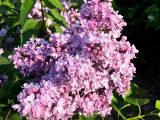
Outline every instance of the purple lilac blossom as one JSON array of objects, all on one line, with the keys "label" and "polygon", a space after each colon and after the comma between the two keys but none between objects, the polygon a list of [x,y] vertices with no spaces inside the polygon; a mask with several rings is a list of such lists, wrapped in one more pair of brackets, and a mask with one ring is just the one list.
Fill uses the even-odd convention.
[{"label": "purple lilac blossom", "polygon": [[6,82],[7,82],[8,78],[9,77],[5,74],[1,75],[0,76],[0,87],[3,87]]},{"label": "purple lilac blossom", "polygon": [[107,115],[105,114],[110,114],[111,106],[110,108],[112,93],[112,89],[105,90],[102,96],[98,91],[97,91],[93,93],[92,92],[83,95],[79,93],[75,93],[75,94],[71,93],[70,85],[64,85],[58,86],[56,85],[51,81],[42,80],[41,82],[37,83],[24,84],[22,92],[18,95],[18,99],[20,103],[21,104],[17,104],[13,105],[13,108],[18,110],[23,116],[27,116],[27,119],[32,120],[41,120],[39,119],[45,120],[49,120],[47,119],[54,120],[68,120],[73,114],[74,116],[74,112],[78,110],[80,114],[89,115],[92,113],[97,112],[100,114]]},{"label": "purple lilac blossom", "polygon": [[41,5],[41,4],[40,0],[37,0],[34,6],[28,16],[29,18],[42,19]]},{"label": "purple lilac blossom", "polygon": [[60,1],[62,4],[65,10],[69,10],[71,6],[71,0],[60,0]]},{"label": "purple lilac blossom", "polygon": [[[24,84],[23,89],[18,96],[18,100],[19,104],[16,104],[12,107],[15,109],[29,120],[56,120],[68,120],[75,113],[83,114],[87,116],[91,115],[95,113],[102,114],[104,117],[110,114],[112,94],[113,90],[116,90],[121,96],[130,88],[130,82],[134,76],[136,70],[131,60],[135,58],[135,54],[139,51],[135,47],[128,42],[126,36],[121,36],[121,31],[126,24],[124,21],[122,16],[112,8],[111,0],[106,1],[102,0],[85,0],[79,12],[69,7],[69,0],[65,0],[61,2],[66,8],[66,13],[64,13],[64,17],[66,18],[68,25],[63,34],[57,33],[51,34],[48,43],[43,39],[34,39],[30,41],[21,48],[17,48],[11,58],[16,68],[20,70],[22,74],[27,75],[35,74],[43,72],[45,74],[40,74],[43,79],[36,83],[33,82]],[[49,55],[49,60],[45,58]],[[44,41],[39,43],[37,40]]]},{"label": "purple lilac blossom", "polygon": [[59,120],[61,119],[66,120],[72,115],[75,110],[77,106],[75,105],[77,104],[73,99],[68,93],[69,91],[69,87],[66,85],[60,86],[58,87],[54,85],[51,81],[47,81],[43,80],[39,83],[35,83],[37,84],[32,83],[28,84],[24,84],[22,92],[18,95],[18,97],[20,104],[18,105],[14,105],[13,108],[18,109],[18,113],[19,112],[24,116],[28,116],[26,117],[30,120],[39,120],[41,119],[46,120],[50,119],[51,120]]},{"label": "purple lilac blossom", "polygon": [[[37,0],[34,6],[28,16],[30,18],[41,20],[44,18],[42,17],[44,17],[45,23],[46,21],[46,26],[49,27],[52,25],[53,25],[53,21],[49,18],[45,16],[44,16],[42,16],[42,8],[40,0]],[[44,7],[43,5],[43,10],[44,14],[46,14],[51,10],[47,7]]]},{"label": "purple lilac blossom", "polygon": [[14,65],[15,65],[15,68],[20,70],[20,71],[24,76],[28,76],[33,74],[34,75],[38,75],[38,76],[43,74],[49,71],[50,65],[57,58],[57,54],[55,52],[55,48],[51,46],[48,42],[41,38],[36,39],[32,38],[31,37],[30,41],[26,41],[28,42],[22,46],[24,47],[21,47],[15,48],[15,53],[8,58],[12,60]]},{"label": "purple lilac blossom", "polygon": [[4,37],[7,32],[8,31],[4,28],[3,28],[1,29],[0,30],[0,37]]}]

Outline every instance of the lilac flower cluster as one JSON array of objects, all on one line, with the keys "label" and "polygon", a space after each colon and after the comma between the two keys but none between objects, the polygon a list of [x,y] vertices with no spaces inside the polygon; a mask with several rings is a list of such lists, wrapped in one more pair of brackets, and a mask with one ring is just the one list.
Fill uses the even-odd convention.
[{"label": "lilac flower cluster", "polygon": [[61,13],[64,17],[67,22],[67,26],[69,27],[75,23],[75,22],[78,18],[80,14],[79,15],[78,9],[74,9],[72,8],[68,10],[67,10],[63,13]]},{"label": "lilac flower cluster", "polygon": [[109,105],[110,105],[110,95],[113,93],[109,90],[105,92],[106,96],[98,95],[98,92],[92,93],[87,94],[85,97],[83,95],[75,94],[75,96],[68,94],[69,91],[70,93],[70,86],[66,85],[58,86],[58,87],[53,84],[52,81],[47,81],[43,80],[38,84],[31,83],[29,84],[24,84],[22,92],[18,95],[18,97],[20,104],[17,104],[13,106],[16,109],[24,116],[27,116],[27,119],[32,120],[41,120],[39,119],[48,120],[66,120],[72,116],[76,110],[80,110],[78,111],[87,114],[85,115],[98,111],[96,112],[101,111],[102,114],[105,115],[110,112],[111,108]]},{"label": "lilac flower cluster", "polygon": [[[111,102],[113,89],[122,95],[130,88],[130,82],[132,79],[136,70],[131,60],[133,59],[138,51],[135,46],[126,41],[128,37],[124,36],[121,37],[121,31],[126,24],[118,13],[119,12],[114,11],[111,5],[111,0],[106,1],[102,0],[85,0],[80,10],[79,14],[77,10],[67,8],[66,16],[68,25],[63,34],[56,33],[51,35],[48,43],[43,39],[32,39],[28,42],[23,47],[15,49],[15,53],[10,57],[16,68],[20,70],[23,75],[30,75],[34,74],[37,77],[41,75],[41,77],[37,83],[32,83],[34,82],[24,84],[22,92],[18,96],[19,104],[15,104],[13,108],[19,110],[17,111],[30,120],[67,120],[76,113],[82,114],[87,116],[96,113],[101,114],[104,116],[110,114],[111,108]],[[68,5],[67,0],[62,3],[67,6]],[[118,42],[117,38],[121,39]]]},{"label": "lilac flower cluster", "polygon": [[73,25],[70,30],[74,32],[77,31],[82,30],[82,28],[84,32],[86,32],[90,33],[90,31],[95,32],[106,33],[110,36],[114,38],[116,38],[120,37],[121,34],[120,33],[123,27],[126,26],[126,22],[122,19],[123,17],[117,13],[119,12],[114,10],[112,7],[111,1],[109,0],[106,2],[103,0],[85,0],[85,2],[82,6],[80,11],[80,15],[79,20],[76,21],[76,24],[73,24]]},{"label": "lilac flower cluster", "polygon": [[26,41],[28,42],[22,46],[24,47],[15,48],[15,54],[8,57],[13,61],[13,63],[15,66],[15,68],[19,69],[22,74],[26,76],[33,75],[38,75],[38,76],[43,74],[49,71],[50,67],[50,64],[57,58],[57,54],[55,54],[54,49],[48,42],[41,38],[36,39],[32,38],[31,37],[30,41]]},{"label": "lilac flower cluster", "polygon": [[42,8],[46,14],[49,10],[49,8],[41,6],[41,4],[40,0],[37,0],[34,6],[28,16],[30,18],[38,19],[42,19]]}]

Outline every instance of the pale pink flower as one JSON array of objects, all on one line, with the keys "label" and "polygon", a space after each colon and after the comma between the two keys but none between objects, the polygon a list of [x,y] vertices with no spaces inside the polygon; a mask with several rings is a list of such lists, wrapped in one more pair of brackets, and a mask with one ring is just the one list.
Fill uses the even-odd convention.
[{"label": "pale pink flower", "polygon": [[4,51],[2,50],[4,49],[0,48],[0,55],[2,55]]}]

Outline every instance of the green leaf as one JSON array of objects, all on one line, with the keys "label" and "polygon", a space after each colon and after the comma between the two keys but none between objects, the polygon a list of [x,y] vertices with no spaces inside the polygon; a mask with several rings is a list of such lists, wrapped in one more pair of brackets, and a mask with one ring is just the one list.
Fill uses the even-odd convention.
[{"label": "green leaf", "polygon": [[112,102],[118,103],[118,100],[113,94],[112,98]]},{"label": "green leaf", "polygon": [[139,106],[138,102],[136,98],[128,97],[127,96],[124,100],[130,104],[132,104],[138,106]]},{"label": "green leaf", "polygon": [[4,120],[3,116],[0,116],[0,120]]},{"label": "green leaf", "polygon": [[72,4],[71,2],[73,8],[80,8],[80,6],[84,3],[83,0],[72,0]]},{"label": "green leaf", "polygon": [[0,57],[0,65],[3,65],[11,63],[10,62],[8,59],[8,58],[1,56]]},{"label": "green leaf", "polygon": [[52,8],[54,9],[50,9],[50,13],[48,13],[49,18],[52,20],[53,20],[58,24],[62,26],[66,27],[66,23],[67,24],[64,18],[65,17],[62,17],[58,11],[56,10],[58,9]]},{"label": "green leaf", "polygon": [[87,120],[95,120],[97,116],[97,114],[93,114],[93,115],[87,117],[86,116]]},{"label": "green leaf", "polygon": [[91,115],[92,116],[87,116],[87,117],[83,115],[80,116],[79,120],[95,120],[97,116],[96,112],[95,114]]},{"label": "green leaf", "polygon": [[50,8],[51,5],[48,4],[50,3],[57,8],[63,11],[64,10],[62,5],[60,1],[61,0],[43,0],[44,2],[47,6],[48,7]]},{"label": "green leaf", "polygon": [[122,96],[120,96],[117,92],[113,91],[112,100],[112,102],[119,103],[120,103],[124,102],[124,98],[123,100]]},{"label": "green leaf", "polygon": [[61,27],[61,26],[56,23],[54,23],[54,27],[52,27],[50,28],[53,33],[56,33],[54,32],[58,33],[62,33],[63,31]]},{"label": "green leaf", "polygon": [[147,104],[151,101],[147,98],[138,98],[137,100],[139,105],[141,105],[139,106]]},{"label": "green leaf", "polygon": [[4,107],[8,106],[4,104],[0,104],[0,108]]},{"label": "green leaf", "polygon": [[8,1],[2,1],[4,2],[0,3],[0,14],[5,14],[6,15],[18,12],[15,10],[15,9],[14,5]]},{"label": "green leaf", "polygon": [[9,94],[9,92],[4,89],[1,88],[0,91],[0,99],[8,96]]},{"label": "green leaf", "polygon": [[22,25],[23,26],[26,19],[29,13],[33,7],[36,2],[36,0],[23,0],[23,2],[21,6],[20,15],[20,22]]},{"label": "green leaf", "polygon": [[160,110],[160,100],[157,100],[155,106],[156,109]]},{"label": "green leaf", "polygon": [[47,7],[51,9],[55,8],[55,7],[51,2],[47,0],[43,0],[43,2],[45,5]]},{"label": "green leaf", "polygon": [[140,88],[139,87],[137,84],[133,83],[131,83],[131,87],[130,88],[123,96],[124,100],[126,97],[139,97],[146,96],[144,90],[143,90]]},{"label": "green leaf", "polygon": [[86,120],[84,116],[82,114],[79,118],[79,120]]},{"label": "green leaf", "polygon": [[6,14],[8,11],[9,7],[5,5],[0,5],[0,14]]},{"label": "green leaf", "polygon": [[130,97],[126,97],[124,100],[130,104],[132,104],[138,106],[139,106],[149,103],[150,100],[146,98],[136,98]]},{"label": "green leaf", "polygon": [[111,104],[113,109],[125,120],[126,118],[121,111],[121,108],[118,108],[118,107],[113,101],[112,104]]},{"label": "green leaf", "polygon": [[28,19],[25,23],[22,29],[21,44],[21,45],[25,43],[27,41],[28,41],[31,36],[37,34],[38,30],[40,29],[42,25],[42,21],[40,21],[33,19]]},{"label": "green leaf", "polygon": [[20,26],[20,22],[18,21],[14,23],[11,27],[12,28],[19,26]]},{"label": "green leaf", "polygon": [[22,120],[24,118],[18,114],[12,114],[9,118],[8,120]]}]

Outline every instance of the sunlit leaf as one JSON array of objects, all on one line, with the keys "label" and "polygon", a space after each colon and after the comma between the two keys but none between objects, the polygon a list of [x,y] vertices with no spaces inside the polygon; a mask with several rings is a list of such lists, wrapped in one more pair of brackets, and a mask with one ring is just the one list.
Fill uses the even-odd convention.
[{"label": "sunlit leaf", "polygon": [[156,109],[160,110],[160,100],[157,100],[155,106]]},{"label": "sunlit leaf", "polygon": [[43,21],[39,21],[34,19],[28,19],[25,23],[22,29],[22,33],[21,44],[24,44],[28,39],[29,41],[29,39],[32,35],[37,34],[38,30],[41,28],[42,22]]},{"label": "sunlit leaf", "polygon": [[121,108],[119,108],[113,101],[112,104],[111,104],[113,109],[125,120],[126,118],[123,113],[122,114]]},{"label": "sunlit leaf", "polygon": [[63,11],[64,10],[62,5],[60,1],[61,0],[43,0],[44,2],[47,6],[48,7],[50,8],[51,7],[50,3],[51,4],[57,8]]},{"label": "sunlit leaf", "polygon": [[10,115],[9,119],[7,120],[23,120],[23,117],[21,116],[17,113],[18,114],[14,114]]},{"label": "sunlit leaf", "polygon": [[23,26],[24,24],[24,23],[29,13],[33,7],[36,2],[36,0],[23,0],[23,1],[20,12],[20,21]]},{"label": "sunlit leaf", "polygon": [[49,12],[48,15],[50,18],[52,20],[58,24],[62,26],[66,27],[66,22],[64,18],[65,17],[62,17],[58,11],[56,11],[58,10],[54,8],[50,10],[50,14]]},{"label": "sunlit leaf", "polygon": [[8,58],[1,56],[0,57],[0,65],[9,64],[10,62],[8,59]]}]

